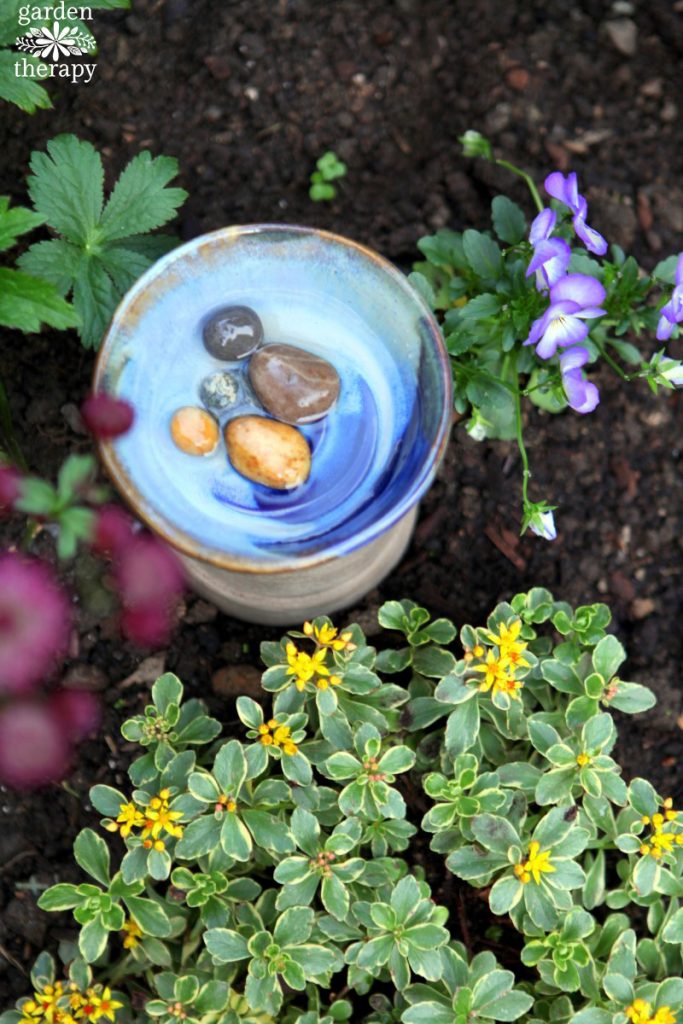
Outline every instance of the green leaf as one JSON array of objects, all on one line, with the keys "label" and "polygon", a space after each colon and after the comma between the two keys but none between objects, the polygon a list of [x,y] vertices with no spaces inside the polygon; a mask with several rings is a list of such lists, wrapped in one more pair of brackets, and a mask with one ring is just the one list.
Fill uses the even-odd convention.
[{"label": "green leaf", "polygon": [[683,943],[683,908],[677,911],[664,927],[661,937],[664,942],[671,943]]},{"label": "green leaf", "polygon": [[204,935],[204,941],[212,957],[220,963],[231,963],[250,958],[247,942],[241,935],[234,931],[223,928],[214,928],[206,931]]},{"label": "green leaf", "polygon": [[47,153],[37,152],[32,153],[30,165],[32,173],[27,180],[29,194],[37,211],[50,226],[69,240],[84,247],[95,239],[95,230],[102,212],[104,171],[101,158],[90,142],[80,140],[73,134],[62,134],[47,142]]},{"label": "green leaf", "polygon": [[74,843],[74,857],[79,866],[104,886],[108,888],[110,879],[110,855],[106,842],[91,829],[86,828],[79,833]]},{"label": "green leaf", "polygon": [[294,962],[298,963],[302,969],[306,978],[310,980],[315,980],[328,973],[340,969],[343,963],[342,959],[337,951],[333,948],[328,948],[321,945],[305,943],[288,949],[289,954]]},{"label": "green leaf", "polygon": [[486,848],[496,853],[506,854],[511,847],[521,845],[520,837],[514,827],[504,817],[488,814],[481,814],[472,818],[471,825],[475,838]]},{"label": "green leaf", "polygon": [[616,673],[626,657],[623,645],[612,635],[606,635],[597,645],[593,653],[592,660],[595,671],[599,673],[608,683]]},{"label": "green leaf", "polygon": [[76,310],[57,291],[54,285],[47,281],[38,279],[24,272],[7,268],[0,268],[0,325],[21,330],[28,333],[40,331],[44,323],[60,330],[79,326],[80,318]]},{"label": "green leaf", "polygon": [[501,310],[502,300],[497,295],[490,293],[483,293],[469,300],[459,311],[459,320],[464,321],[476,321],[494,316]]},{"label": "green leaf", "polygon": [[0,252],[10,248],[15,242],[17,237],[30,231],[43,223],[43,218],[34,212],[22,207],[9,207],[10,199],[6,196],[0,196]]},{"label": "green leaf", "polygon": [[79,892],[77,886],[66,883],[59,883],[46,890],[40,897],[38,901],[38,906],[43,910],[51,912],[61,911],[74,908],[82,903],[84,898]]},{"label": "green leaf", "polygon": [[337,919],[341,921],[345,920],[349,910],[350,898],[347,890],[336,874],[332,873],[329,877],[324,877],[321,886],[321,897],[322,903],[328,913]]},{"label": "green leaf", "polygon": [[171,922],[168,916],[160,904],[153,900],[137,896],[127,896],[124,900],[132,916],[145,934],[155,937],[162,938],[169,936],[172,931]]},{"label": "green leaf", "polygon": [[203,816],[191,822],[186,826],[182,837],[178,842],[175,849],[176,856],[185,860],[195,860],[209,853],[219,846],[221,834],[221,822],[211,814]]},{"label": "green leaf", "polygon": [[121,174],[104,209],[100,225],[101,237],[107,241],[122,239],[129,235],[146,233],[167,223],[187,197],[187,192],[179,188],[167,188],[168,183],[178,174],[178,164],[174,158],[163,156],[153,158],[150,153],[145,151],[133,158]]},{"label": "green leaf", "polygon": [[639,895],[643,897],[649,896],[656,888],[661,871],[660,865],[651,856],[647,855],[641,857],[637,862],[633,874],[633,884]]},{"label": "green leaf", "polygon": [[102,924],[98,916],[82,927],[79,936],[78,944],[80,952],[84,959],[88,963],[92,963],[100,957],[106,948],[109,932]]},{"label": "green leaf", "polygon": [[236,813],[228,811],[223,816],[220,834],[220,843],[225,853],[239,861],[247,861],[251,855],[252,847],[252,841],[250,833]]},{"label": "green leaf", "polygon": [[431,678],[441,678],[454,670],[456,662],[453,655],[449,652],[438,647],[430,646],[418,647],[414,652],[412,661],[415,671]]},{"label": "green leaf", "polygon": [[533,996],[520,991],[513,991],[515,978],[512,971],[494,970],[489,972],[477,981],[472,991],[472,1009],[474,1015],[499,1021],[514,1021],[533,1006]]},{"label": "green leaf", "polygon": [[634,998],[634,991],[633,986],[629,980],[622,975],[613,973],[606,973],[602,983],[605,992],[609,998],[620,1004],[627,1004],[632,1002]]},{"label": "green leaf", "polygon": [[237,740],[230,740],[220,748],[214,762],[213,773],[224,793],[231,795],[236,798],[247,775],[247,763],[241,743]]},{"label": "green leaf", "polygon": [[173,705],[179,706],[182,700],[183,692],[183,685],[175,674],[168,672],[159,677],[152,686],[152,697],[154,704],[161,715],[165,716],[170,706]]},{"label": "green leaf", "polygon": [[510,876],[498,879],[491,889],[489,896],[489,903],[492,913],[499,915],[506,914],[519,903],[523,894],[523,887],[517,878],[509,877]]},{"label": "green leaf", "polygon": [[650,709],[656,704],[656,697],[650,689],[640,684],[622,681],[621,680],[616,684],[617,690],[616,694],[609,699],[608,703],[610,708],[614,708],[628,714],[638,714]]},{"label": "green leaf", "polygon": [[522,241],[526,233],[526,220],[523,212],[518,205],[505,196],[499,195],[492,200],[492,218],[494,230],[500,239],[509,244],[514,245]]},{"label": "green leaf", "polygon": [[500,248],[487,234],[468,228],[463,234],[463,246],[465,255],[471,269],[481,278],[490,281],[496,281],[500,274],[502,263]]},{"label": "green leaf", "polygon": [[408,770],[414,765],[416,757],[415,753],[408,746],[397,746],[390,749],[383,754],[378,765],[378,771],[382,773],[391,774],[397,774],[402,773]]},{"label": "green leaf", "polygon": [[100,261],[95,258],[83,259],[73,282],[73,302],[82,324],[79,334],[84,348],[98,348],[118,302],[120,295]]},{"label": "green leaf", "polygon": [[282,946],[295,946],[305,942],[309,937],[313,927],[315,916],[313,910],[308,907],[293,907],[284,911],[276,923],[273,935],[275,942]]},{"label": "green leaf", "polygon": [[307,810],[298,807],[292,812],[290,827],[295,840],[300,849],[312,858],[318,855],[320,844],[320,828],[317,818]]},{"label": "green leaf", "polygon": [[[46,90],[31,77],[18,77],[14,69],[19,56],[16,52],[9,50],[0,50],[0,99],[13,103],[25,112],[31,114],[38,109],[46,109],[52,106],[50,98]],[[30,54],[22,54],[20,58],[35,69],[47,67],[45,62]],[[15,27],[14,34],[18,34]]]}]

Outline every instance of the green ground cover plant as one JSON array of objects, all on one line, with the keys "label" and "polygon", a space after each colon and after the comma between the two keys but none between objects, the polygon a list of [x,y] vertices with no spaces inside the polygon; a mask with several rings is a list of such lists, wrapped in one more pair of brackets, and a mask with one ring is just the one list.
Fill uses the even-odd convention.
[{"label": "green ground cover plant", "polygon": [[[483,627],[462,626],[455,654],[456,628],[409,601],[390,601],[379,610],[380,623],[398,643],[378,652],[355,624],[339,631],[324,617],[262,646],[264,699],[237,698],[240,728],[227,738],[199,699],[184,700],[182,683],[169,673],[156,680],[148,708],[122,726],[123,737],[141,746],[125,790],[96,785],[89,796],[102,817],[100,829],[83,829],[73,845],[83,882],[57,882],[38,902],[45,911],[72,911],[80,931],[77,943],[61,943],[63,965],[42,954],[33,973],[34,992],[0,1017],[0,1024],[171,1021],[195,1024],[334,1024],[350,1020],[374,1024],[455,1024],[518,1020],[530,1024],[676,1024],[683,1019],[682,945],[683,941],[683,818],[668,799],[640,777],[626,783],[612,754],[617,734],[613,711],[635,714],[653,706],[652,691],[619,675],[626,652],[608,628],[611,613],[601,603],[573,609],[538,587],[496,607]],[[491,928],[477,933],[475,950],[449,900],[442,901],[444,861],[450,872],[488,902]],[[505,953],[504,967],[489,946]]]}]

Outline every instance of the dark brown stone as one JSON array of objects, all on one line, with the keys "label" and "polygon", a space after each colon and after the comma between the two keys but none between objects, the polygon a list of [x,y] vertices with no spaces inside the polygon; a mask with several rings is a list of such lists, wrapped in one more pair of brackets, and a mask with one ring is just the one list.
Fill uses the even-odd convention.
[{"label": "dark brown stone", "polygon": [[264,347],[252,357],[249,368],[249,375],[254,391],[266,410],[283,422],[294,424],[305,424],[319,419],[327,414],[338,398],[340,387],[339,375],[330,363],[318,356],[299,348],[284,344],[271,344]]},{"label": "dark brown stone", "polygon": [[205,346],[211,355],[221,360],[234,361],[242,359],[253,353],[263,339],[263,327],[260,319],[254,310],[245,306],[230,306],[217,311],[206,323],[203,328],[203,338]]}]

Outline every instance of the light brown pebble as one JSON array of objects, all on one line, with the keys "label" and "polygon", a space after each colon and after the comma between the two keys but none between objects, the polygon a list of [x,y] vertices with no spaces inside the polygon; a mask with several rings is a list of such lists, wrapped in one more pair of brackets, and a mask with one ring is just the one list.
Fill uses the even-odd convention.
[{"label": "light brown pebble", "polygon": [[216,420],[204,410],[197,407],[186,406],[176,411],[171,420],[171,432],[172,438],[177,447],[186,454],[195,455],[208,455],[214,451],[219,441],[219,428]]},{"label": "light brown pebble", "polygon": [[311,453],[306,439],[295,427],[259,416],[244,416],[231,420],[225,428],[224,435],[229,459],[234,468],[244,476],[253,481],[275,489],[286,490],[299,486],[306,481],[310,473]]}]

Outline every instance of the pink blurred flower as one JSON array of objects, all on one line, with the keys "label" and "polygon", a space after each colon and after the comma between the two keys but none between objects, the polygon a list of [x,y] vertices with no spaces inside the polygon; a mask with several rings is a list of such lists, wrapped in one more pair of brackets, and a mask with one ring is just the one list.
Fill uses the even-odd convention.
[{"label": "pink blurred flower", "polygon": [[119,554],[116,570],[116,576],[123,606],[122,627],[129,638],[138,644],[150,646],[162,643],[167,639],[173,625],[174,609],[183,589],[184,576],[181,564],[171,549],[150,534],[137,535]]},{"label": "pink blurred flower", "polygon": [[48,705],[30,701],[18,701],[0,709],[0,782],[19,789],[34,787],[63,778],[69,763],[70,747],[60,719]]},{"label": "pink blurred flower", "polygon": [[63,651],[67,645],[69,622],[69,607],[67,599],[48,568],[40,562],[26,559],[14,554],[6,554],[0,557],[0,692],[24,692],[38,682],[42,676],[51,673],[55,660]]},{"label": "pink blurred flower", "polygon": [[103,439],[110,439],[118,436],[128,431],[134,420],[134,409],[129,403],[104,393],[89,395],[81,405],[81,415],[86,427],[95,437]]},{"label": "pink blurred flower", "polygon": [[20,493],[19,483],[21,478],[20,473],[14,467],[10,466],[0,465],[0,515],[10,511],[14,504]]},{"label": "pink blurred flower", "polygon": [[120,508],[114,505],[106,505],[96,511],[96,516],[94,536],[91,544],[92,548],[97,554],[117,557],[134,538],[133,525],[131,518]]},{"label": "pink blurred flower", "polygon": [[76,742],[80,741],[97,729],[101,721],[101,707],[98,698],[92,693],[82,690],[72,690],[68,689],[59,691],[50,697],[49,707],[60,726],[61,731],[69,741]]}]

